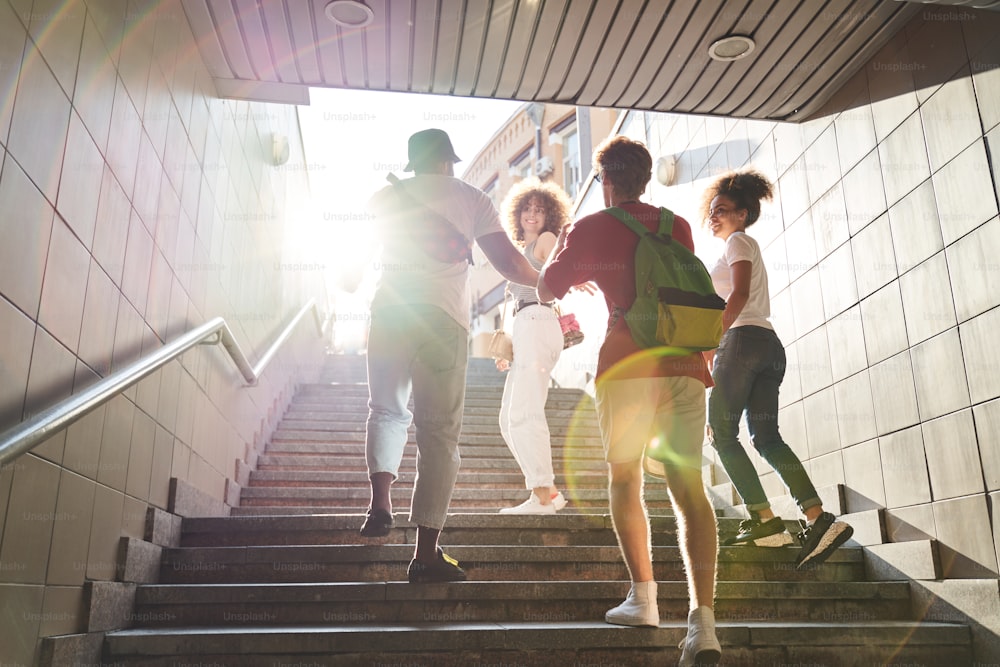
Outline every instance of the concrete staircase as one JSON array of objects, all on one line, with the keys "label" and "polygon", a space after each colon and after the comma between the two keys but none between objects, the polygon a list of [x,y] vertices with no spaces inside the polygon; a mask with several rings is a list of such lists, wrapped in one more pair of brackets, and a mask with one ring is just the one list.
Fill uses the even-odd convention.
[{"label": "concrete staircase", "polygon": [[[406,519],[413,476],[415,447],[409,444],[393,497],[397,524],[388,538],[367,541],[357,533],[369,498],[363,448],[367,393],[362,357],[331,357],[320,384],[301,388],[230,517],[183,519],[181,547],[164,549],[158,583],[137,586],[134,628],[106,634],[104,660],[117,665],[432,665],[436,666],[511,665],[674,665],[685,630],[687,598],[674,521],[664,487],[651,480],[647,491],[653,527],[655,573],[660,585],[661,627],[652,630],[605,625],[603,613],[625,597],[628,579],[607,514],[606,475],[592,401],[579,390],[553,389],[547,404],[558,483],[571,503],[559,516],[500,516],[496,510],[527,498],[522,477],[495,426],[504,377],[486,360],[471,360],[462,443],[463,465],[442,543],[467,571],[469,582],[412,586],[405,581],[416,529]],[[972,653],[968,626],[914,621],[908,581],[868,581],[861,547],[843,548],[822,565],[795,570],[796,549],[721,548],[716,607],[725,665],[969,665]],[[721,537],[735,533],[739,518],[719,518]]]}]

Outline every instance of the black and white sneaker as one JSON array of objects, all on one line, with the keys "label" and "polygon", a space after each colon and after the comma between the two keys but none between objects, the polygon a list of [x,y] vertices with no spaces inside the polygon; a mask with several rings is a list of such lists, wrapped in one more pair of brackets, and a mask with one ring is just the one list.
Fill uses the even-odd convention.
[{"label": "black and white sneaker", "polygon": [[853,534],[853,528],[844,522],[836,520],[835,516],[828,512],[823,512],[810,527],[802,522],[804,530],[797,536],[803,547],[796,561],[797,569],[808,563],[819,564],[825,561],[834,551],[848,540]]},{"label": "black and white sneaker", "polygon": [[741,521],[738,534],[722,542],[725,546],[748,545],[763,547],[783,547],[793,543],[791,536],[787,531],[782,519],[777,516],[763,522],[755,517]]}]

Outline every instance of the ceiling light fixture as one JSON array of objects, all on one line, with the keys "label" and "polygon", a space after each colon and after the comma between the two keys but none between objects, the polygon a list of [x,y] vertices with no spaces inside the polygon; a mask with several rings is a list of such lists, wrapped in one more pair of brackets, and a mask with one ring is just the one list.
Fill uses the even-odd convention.
[{"label": "ceiling light fixture", "polygon": [[755,49],[755,42],[750,37],[739,35],[729,35],[712,43],[708,49],[708,55],[713,59],[718,61],[729,62],[741,59],[750,54]]},{"label": "ceiling light fixture", "polygon": [[325,6],[324,12],[328,19],[340,26],[351,28],[360,28],[371,24],[374,20],[374,11],[363,2],[359,0],[334,0]]}]

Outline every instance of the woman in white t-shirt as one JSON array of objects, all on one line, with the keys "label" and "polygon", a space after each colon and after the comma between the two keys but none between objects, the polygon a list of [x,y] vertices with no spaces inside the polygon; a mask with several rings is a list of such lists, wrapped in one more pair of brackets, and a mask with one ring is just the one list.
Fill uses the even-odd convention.
[{"label": "woman in white t-shirt", "polygon": [[728,301],[723,316],[724,335],[713,360],[712,374],[715,385],[709,397],[708,418],[712,443],[751,517],[741,523],[738,535],[723,542],[728,545],[782,546],[793,543],[781,517],[774,515],[754,466],[739,440],[739,420],[745,411],[753,446],[776,471],[807,519],[799,536],[802,548],[796,564],[821,563],[853,534],[853,529],[823,510],[822,502],[797,456],[781,438],[778,428],[778,391],[786,370],[785,350],[769,321],[770,313],[767,273],[758,243],[745,232],[760,216],[761,199],[772,199],[773,185],[759,172],[749,171],[727,174],[717,179],[704,194],[702,212],[713,235],[725,241],[725,251],[710,272],[718,294]]}]

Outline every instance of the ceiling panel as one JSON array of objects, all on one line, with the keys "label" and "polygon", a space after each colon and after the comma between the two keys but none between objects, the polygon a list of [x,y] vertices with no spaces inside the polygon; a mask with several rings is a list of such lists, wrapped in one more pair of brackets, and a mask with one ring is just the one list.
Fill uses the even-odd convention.
[{"label": "ceiling panel", "polygon": [[[800,119],[815,111],[922,7],[919,3],[890,0],[461,0],[369,0],[376,20],[365,28],[346,28],[333,24],[323,13],[328,0],[181,0],[205,63],[220,89],[267,101],[286,101],[307,96],[310,86],[418,92],[767,119]],[[708,47],[727,34],[748,34],[757,46],[747,58],[726,64],[708,58]]]}]

